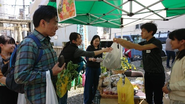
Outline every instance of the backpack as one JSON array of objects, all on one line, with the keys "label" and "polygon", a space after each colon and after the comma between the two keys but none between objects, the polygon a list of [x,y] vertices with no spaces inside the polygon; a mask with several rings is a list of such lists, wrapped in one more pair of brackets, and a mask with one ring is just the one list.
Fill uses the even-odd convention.
[{"label": "backpack", "polygon": [[[16,58],[16,54],[17,48],[20,46],[17,46],[14,50],[12,54],[11,55],[9,63],[9,67],[6,73],[7,74],[6,77],[6,87],[9,88],[9,89],[19,93],[24,93],[24,84],[17,84],[14,79],[14,71]],[[30,38],[34,40],[34,41],[37,45],[39,49],[39,55],[38,53],[37,59],[34,64],[34,66],[39,62],[42,56],[43,52],[43,50],[41,48],[41,44],[39,39],[34,35],[30,35],[25,38]]]},{"label": "backpack", "polygon": [[81,73],[84,73],[85,69],[87,63],[85,59],[81,57],[79,64],[78,62],[79,67],[77,68],[77,72],[80,73],[80,71],[84,71]]}]

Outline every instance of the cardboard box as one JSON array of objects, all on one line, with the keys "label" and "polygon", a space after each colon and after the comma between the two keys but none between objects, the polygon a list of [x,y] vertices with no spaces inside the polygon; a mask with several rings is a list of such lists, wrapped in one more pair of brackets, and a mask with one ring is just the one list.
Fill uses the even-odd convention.
[{"label": "cardboard box", "polygon": [[118,99],[116,98],[101,98],[100,103],[101,104],[118,104]]},{"label": "cardboard box", "polygon": [[142,99],[136,99],[134,100],[135,104],[148,104],[144,99],[140,100]]}]

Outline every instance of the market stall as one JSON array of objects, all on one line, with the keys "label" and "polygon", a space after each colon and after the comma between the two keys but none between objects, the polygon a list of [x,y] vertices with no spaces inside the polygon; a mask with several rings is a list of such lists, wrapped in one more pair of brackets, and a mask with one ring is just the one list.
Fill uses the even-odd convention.
[{"label": "market stall", "polygon": [[100,78],[99,81],[98,89],[100,93],[101,98],[97,104],[139,104],[139,103],[144,101],[145,97],[144,88],[144,80],[143,76],[144,76],[142,72],[137,70],[135,66],[129,62],[127,57],[121,57],[122,55],[120,57],[120,47],[115,43],[113,43],[111,47],[114,49],[109,53],[108,53],[102,58],[104,59],[102,63],[102,72],[99,78]]},{"label": "market stall", "polygon": [[[111,73],[109,70],[108,72],[102,73],[101,77],[100,77],[98,89],[100,93],[101,99],[100,97],[100,102],[98,103],[103,104],[118,104],[118,94],[117,90],[118,92],[117,86],[119,79],[122,78],[127,77],[131,83],[134,89],[133,95],[134,94],[133,98],[130,98],[134,100],[135,104],[146,104],[144,102],[145,97],[143,81],[143,76],[140,75],[138,74],[134,74],[137,75],[137,76],[127,76],[123,73]],[[132,90],[130,93],[130,89],[128,92],[131,94],[132,94]],[[123,81],[123,87],[124,85],[124,79]],[[138,71],[138,73],[142,73],[140,72]],[[135,71],[133,71],[133,72],[137,72]],[[138,77],[137,77],[138,75],[140,76]],[[127,96],[127,95],[128,94],[124,95]],[[132,70],[131,72],[132,74]]]}]

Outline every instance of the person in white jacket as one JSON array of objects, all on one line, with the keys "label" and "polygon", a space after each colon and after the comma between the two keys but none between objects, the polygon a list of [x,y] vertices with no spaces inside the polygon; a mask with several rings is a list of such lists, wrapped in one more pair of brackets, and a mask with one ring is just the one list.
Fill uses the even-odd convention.
[{"label": "person in white jacket", "polygon": [[179,29],[174,31],[169,34],[169,37],[171,40],[172,49],[178,49],[179,51],[176,55],[175,61],[173,66],[172,69],[170,80],[170,81],[166,83],[164,87],[162,89],[164,93],[169,94],[170,102],[170,104],[185,104],[185,28],[181,29]]}]

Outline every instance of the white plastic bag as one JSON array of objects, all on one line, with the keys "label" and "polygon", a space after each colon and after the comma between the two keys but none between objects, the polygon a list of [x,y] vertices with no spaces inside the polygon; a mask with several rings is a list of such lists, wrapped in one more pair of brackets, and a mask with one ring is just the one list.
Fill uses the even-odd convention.
[{"label": "white plastic bag", "polygon": [[114,43],[110,46],[114,49],[106,55],[104,60],[103,61],[103,66],[107,68],[108,69],[114,69],[122,67],[121,66],[121,48],[120,44],[118,49],[117,45],[118,47],[117,43]]},{"label": "white plastic bag", "polygon": [[170,104],[170,100],[168,96],[168,94],[163,94],[163,104]]},{"label": "white plastic bag", "polygon": [[18,97],[17,104],[26,104],[26,101],[25,94],[18,93]]},{"label": "white plastic bag", "polygon": [[51,80],[50,73],[49,69],[47,72],[46,70],[46,104],[58,104],[58,102],[55,90],[53,84]]}]

